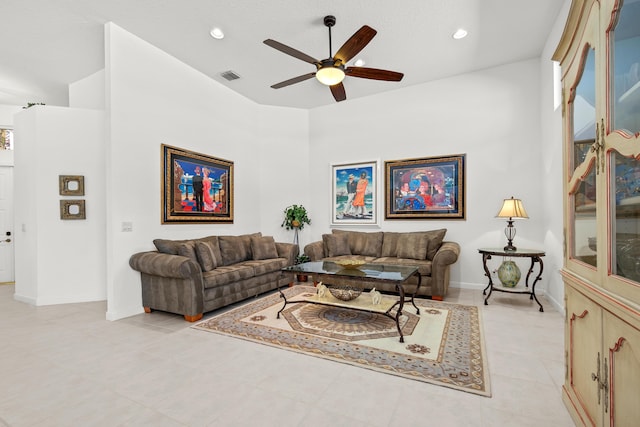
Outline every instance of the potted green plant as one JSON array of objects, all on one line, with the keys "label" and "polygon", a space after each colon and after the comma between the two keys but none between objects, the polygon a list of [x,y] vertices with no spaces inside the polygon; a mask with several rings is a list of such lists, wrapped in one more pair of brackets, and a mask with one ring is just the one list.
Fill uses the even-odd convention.
[{"label": "potted green plant", "polygon": [[[299,264],[305,263],[310,261],[310,257],[305,254],[298,254],[300,255],[296,256],[295,263],[296,265]],[[307,282],[308,280],[308,275],[304,274],[297,274],[295,279],[299,282]]]},{"label": "potted green plant", "polygon": [[310,257],[305,254],[301,254],[297,256],[295,262],[296,265],[299,264],[303,263],[308,262],[310,261]]},{"label": "potted green plant", "polygon": [[302,230],[305,224],[311,224],[311,221],[308,215],[306,208],[302,205],[298,205],[294,204],[285,208],[284,213],[284,219],[281,226],[286,228],[288,230],[295,229]]}]

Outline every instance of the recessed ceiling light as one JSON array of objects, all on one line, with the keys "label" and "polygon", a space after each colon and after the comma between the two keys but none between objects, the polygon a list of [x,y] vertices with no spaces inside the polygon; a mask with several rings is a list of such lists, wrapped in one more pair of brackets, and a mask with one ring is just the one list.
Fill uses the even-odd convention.
[{"label": "recessed ceiling light", "polygon": [[365,61],[362,59],[357,59],[354,64],[354,66],[361,67],[365,65]]},{"label": "recessed ceiling light", "polygon": [[468,33],[465,29],[459,28],[461,29],[456,30],[452,37],[455,39],[461,39],[467,36],[468,34]]},{"label": "recessed ceiling light", "polygon": [[210,34],[213,38],[218,39],[222,39],[224,38],[224,34],[222,30],[219,28],[216,27],[211,30]]}]

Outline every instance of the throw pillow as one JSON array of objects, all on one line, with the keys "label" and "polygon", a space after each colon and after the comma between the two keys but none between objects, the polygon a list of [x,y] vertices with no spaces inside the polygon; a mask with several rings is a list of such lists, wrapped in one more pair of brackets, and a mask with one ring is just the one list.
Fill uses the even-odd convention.
[{"label": "throw pillow", "polygon": [[427,236],[421,233],[403,233],[398,237],[397,250],[397,257],[400,258],[422,260],[426,259],[428,244]]},{"label": "throw pillow", "polygon": [[273,236],[265,236],[263,237],[251,237],[251,249],[253,256],[253,260],[258,260],[271,259],[278,258],[278,254],[275,242]]},{"label": "throw pillow", "polygon": [[220,250],[218,236],[209,236],[197,240],[196,242],[205,242],[210,244],[213,251],[213,256],[214,256],[213,260],[216,267],[218,266],[222,266],[223,262]]},{"label": "throw pillow", "polygon": [[191,241],[181,243],[177,245],[177,254],[183,256],[187,257],[194,261],[200,265],[196,254],[195,247],[195,243]]},{"label": "throw pillow", "polygon": [[253,258],[252,253],[251,243],[251,239],[255,237],[262,237],[262,232],[255,232],[257,233],[246,234],[238,236],[243,244],[244,251],[242,255],[243,259],[241,260],[250,260]]},{"label": "throw pillow", "polygon": [[397,245],[400,233],[394,232],[384,232],[381,255],[383,257],[397,257]]},{"label": "throw pillow", "polygon": [[341,230],[332,230],[332,234],[346,234],[348,237],[349,245],[351,254],[356,255],[371,256],[376,258],[381,256],[381,252],[383,240],[383,232],[360,232]]},{"label": "throw pillow", "polygon": [[217,261],[216,252],[220,252],[216,241],[216,247],[214,248],[213,242],[209,241],[199,241],[195,243],[196,250],[196,254],[203,271],[209,271],[213,270],[218,266]]},{"label": "throw pillow", "polygon": [[238,263],[247,259],[246,254],[247,251],[241,240],[238,236],[218,236],[219,243],[222,259],[224,265],[230,265]]},{"label": "throw pillow", "polygon": [[325,241],[327,250],[327,257],[333,257],[343,255],[351,255],[348,239],[348,234],[327,234],[323,236],[323,241]]},{"label": "throw pillow", "polygon": [[427,235],[428,242],[427,257],[425,257],[429,260],[433,260],[434,257],[442,244],[444,238],[446,233],[447,229],[438,229],[440,230],[435,230],[424,233]]},{"label": "throw pillow", "polygon": [[154,239],[153,242],[156,248],[159,252],[168,254],[177,255],[178,253],[178,246],[185,242],[181,240]]}]

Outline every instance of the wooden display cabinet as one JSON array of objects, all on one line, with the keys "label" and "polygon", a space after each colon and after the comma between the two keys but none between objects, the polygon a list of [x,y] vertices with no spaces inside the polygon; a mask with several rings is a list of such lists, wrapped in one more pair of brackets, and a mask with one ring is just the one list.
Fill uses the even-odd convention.
[{"label": "wooden display cabinet", "polygon": [[553,59],[560,62],[562,69],[564,168],[563,178],[565,243],[562,275],[565,287],[565,348],[566,374],[562,398],[577,425],[600,426],[636,426],[640,421],[640,406],[637,393],[640,383],[640,27],[640,0],[573,0],[565,30]]}]

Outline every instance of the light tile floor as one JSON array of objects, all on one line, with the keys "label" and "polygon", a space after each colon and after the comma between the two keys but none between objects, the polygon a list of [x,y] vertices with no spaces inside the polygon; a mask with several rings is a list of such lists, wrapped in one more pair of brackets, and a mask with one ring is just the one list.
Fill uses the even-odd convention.
[{"label": "light tile floor", "polygon": [[489,306],[482,306],[481,291],[452,289],[446,301],[481,305],[493,395],[489,398],[385,374],[193,329],[179,316],[158,312],[142,314],[114,322],[105,321],[106,302],[35,307],[13,300],[14,285],[2,285],[0,289],[0,426],[333,426],[404,426],[555,426],[574,426],[561,400],[561,385],[563,381],[563,317],[541,298],[547,312],[541,314],[526,296],[493,293]]}]

